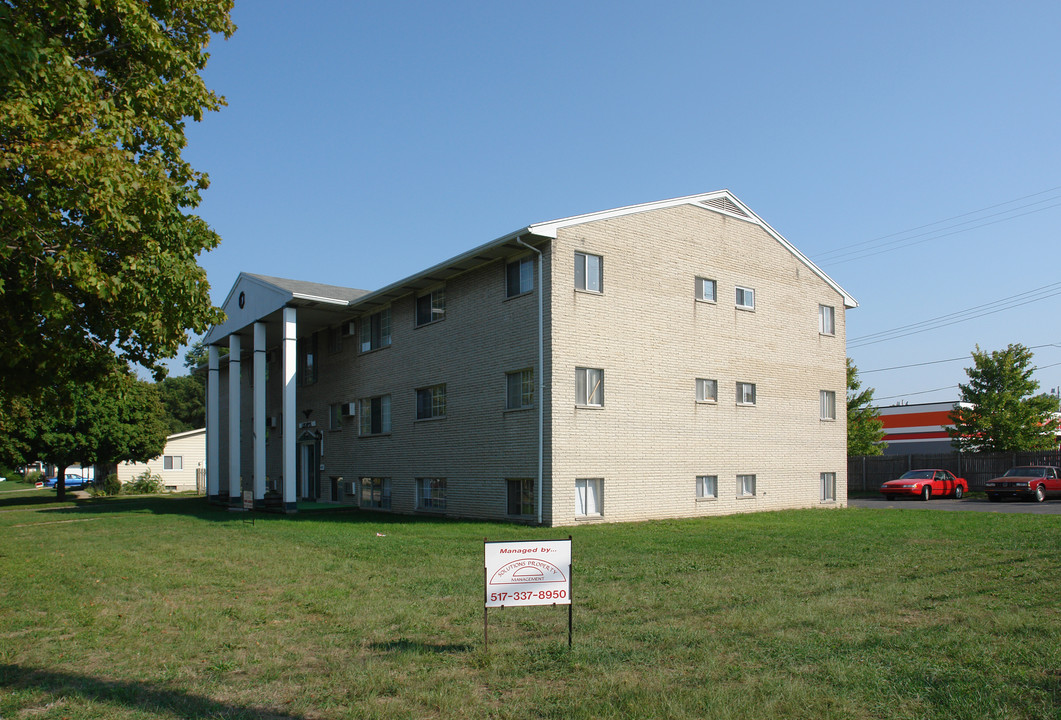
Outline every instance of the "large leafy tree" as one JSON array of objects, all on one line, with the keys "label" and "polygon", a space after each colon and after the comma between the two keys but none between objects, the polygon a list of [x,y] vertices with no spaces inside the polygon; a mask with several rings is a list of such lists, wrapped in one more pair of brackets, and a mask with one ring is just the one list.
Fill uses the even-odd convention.
[{"label": "large leafy tree", "polygon": [[858,371],[851,358],[847,358],[847,420],[848,456],[881,455],[887,446],[883,439],[885,434],[879,412],[873,404],[873,388],[862,389],[862,384],[858,377]]},{"label": "large leafy tree", "polygon": [[33,399],[19,398],[15,406],[19,415],[13,417],[9,409],[0,414],[0,422],[11,435],[0,448],[10,464],[22,464],[29,460],[43,460],[58,467],[58,498],[65,499],[65,471],[71,464],[114,464],[124,461],[145,461],[162,454],[168,429],[157,389],[153,384],[136,379],[126,370],[113,370],[97,383],[64,383],[50,386]]},{"label": "large leafy tree", "polygon": [[962,451],[996,452],[1012,452],[1056,449],[1057,443],[1058,417],[1058,397],[1036,393],[1040,385],[1033,377],[1033,353],[1022,344],[1010,344],[1005,350],[988,352],[978,347],[972,352],[973,366],[965,369],[970,381],[966,384],[959,384],[960,398],[963,404],[950,413],[954,426],[947,428],[953,444]]},{"label": "large leafy tree", "polygon": [[230,18],[231,0],[0,0],[0,329],[0,390],[20,392],[68,378],[89,379],[106,374],[114,354],[164,375],[160,361],[176,353],[190,329],[201,332],[222,317],[210,301],[204,270],[198,264],[197,255],[220,241],[203,220],[187,211],[197,206],[208,179],[183,160],[185,121],[221,107],[224,99],[207,89],[199,73],[207,62],[206,46],[214,33],[228,37],[235,29]]}]

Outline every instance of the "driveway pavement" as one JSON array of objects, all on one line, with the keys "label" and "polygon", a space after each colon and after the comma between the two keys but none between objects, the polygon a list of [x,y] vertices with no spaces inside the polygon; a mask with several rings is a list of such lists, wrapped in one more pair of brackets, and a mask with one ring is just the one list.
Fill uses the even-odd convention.
[{"label": "driveway pavement", "polygon": [[882,497],[852,498],[847,502],[850,507],[885,509],[927,509],[949,511],[960,511],[1037,514],[1046,515],[1061,515],[1061,500],[1049,500],[1043,503],[1019,500],[1003,500],[999,502],[991,502],[984,498],[965,498],[958,500],[947,498],[932,499],[926,502],[915,499],[889,499]]}]

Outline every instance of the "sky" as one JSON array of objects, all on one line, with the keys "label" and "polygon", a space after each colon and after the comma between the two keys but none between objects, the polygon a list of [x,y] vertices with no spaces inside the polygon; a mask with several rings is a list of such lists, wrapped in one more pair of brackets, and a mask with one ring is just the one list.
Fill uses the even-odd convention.
[{"label": "sky", "polygon": [[1061,387],[1061,242],[1061,42],[1061,3],[1036,0],[1001,5],[995,2],[631,2],[409,2],[405,0],[235,0],[236,34],[212,41],[204,78],[228,106],[188,126],[185,159],[212,179],[197,212],[223,237],[220,247],[199,257],[219,306],[241,271],[374,290],[534,222],[727,188],[859,301],[846,315],[848,352],[880,405],[954,401],[975,347],[990,351],[1018,342],[1032,348],[1042,391]]}]

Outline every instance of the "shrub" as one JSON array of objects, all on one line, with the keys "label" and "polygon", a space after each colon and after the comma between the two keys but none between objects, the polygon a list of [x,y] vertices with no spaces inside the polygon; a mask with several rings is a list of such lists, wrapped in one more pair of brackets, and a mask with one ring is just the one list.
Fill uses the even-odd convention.
[{"label": "shrub", "polygon": [[101,481],[94,482],[89,488],[89,492],[94,496],[112,496],[120,494],[122,490],[122,484],[117,475],[112,473],[108,475]]},{"label": "shrub", "polygon": [[150,470],[145,470],[142,474],[135,477],[129,484],[124,487],[125,492],[133,494],[148,494],[159,493],[163,491],[163,481],[160,475],[150,473]]},{"label": "shrub", "polygon": [[24,474],[23,482],[33,485],[37,482],[41,481],[44,479],[41,471],[37,470],[32,470]]}]

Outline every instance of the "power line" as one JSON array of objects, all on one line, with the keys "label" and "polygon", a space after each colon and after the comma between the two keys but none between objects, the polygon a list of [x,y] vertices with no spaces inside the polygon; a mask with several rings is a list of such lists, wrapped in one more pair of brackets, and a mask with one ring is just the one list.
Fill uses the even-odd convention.
[{"label": "power line", "polygon": [[1047,299],[1061,294],[1061,282],[1047,285],[994,301],[915,323],[854,338],[848,339],[848,347],[860,347],[896,339],[937,329]]},{"label": "power line", "polygon": [[[966,355],[960,357],[930,361],[868,370],[858,370],[859,376],[872,373],[911,368],[944,363],[969,360],[970,355]],[[1032,346],[1028,346],[1029,351],[1046,347],[1061,347],[1061,345],[1054,343],[1048,343]],[[1060,362],[1053,365],[1042,366],[1044,367],[1053,367]]]},{"label": "power line", "polygon": [[[1061,202],[988,223],[982,221],[1046,203],[1061,200],[1061,196],[1050,197],[1031,203],[981,217],[967,220],[956,224],[903,238],[903,236],[953,221],[984,213],[988,211],[1061,190],[1061,185],[1052,188],[1013,199],[916,227],[892,233],[820,253],[815,256],[816,260],[834,264],[862,258],[934,239],[940,238],[1012,219],[1058,206]],[[890,238],[899,238],[882,244],[891,246],[905,241],[906,245],[869,252],[874,248],[865,246],[872,246]],[[932,235],[947,230],[952,230],[975,223],[982,224],[939,235]],[[933,236],[917,242],[906,242],[926,235]],[[849,254],[859,256],[846,258]]]}]

